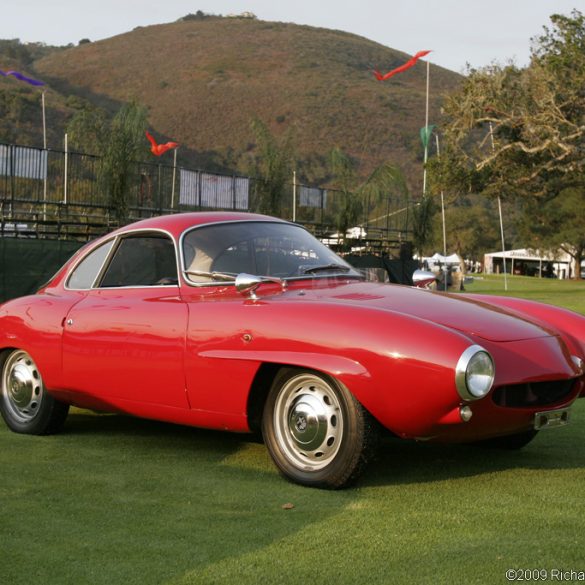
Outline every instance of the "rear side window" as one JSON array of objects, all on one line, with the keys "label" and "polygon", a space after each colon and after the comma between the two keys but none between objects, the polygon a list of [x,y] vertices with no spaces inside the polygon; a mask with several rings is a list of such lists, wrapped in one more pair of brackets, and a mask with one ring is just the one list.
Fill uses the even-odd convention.
[{"label": "rear side window", "polygon": [[115,240],[112,239],[98,247],[87,255],[77,266],[70,275],[67,285],[70,289],[90,289],[93,285]]},{"label": "rear side window", "polygon": [[171,239],[163,235],[141,235],[127,237],[121,240],[99,286],[104,287],[145,286],[177,285],[178,281],[175,248]]}]

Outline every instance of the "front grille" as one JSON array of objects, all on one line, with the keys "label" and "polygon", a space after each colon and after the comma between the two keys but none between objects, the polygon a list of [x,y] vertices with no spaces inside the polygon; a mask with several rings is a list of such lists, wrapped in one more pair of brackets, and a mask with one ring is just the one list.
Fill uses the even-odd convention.
[{"label": "front grille", "polygon": [[503,407],[535,407],[553,404],[561,401],[570,395],[575,382],[574,378],[569,380],[562,380],[538,382],[504,386],[496,389],[492,395],[494,403]]}]

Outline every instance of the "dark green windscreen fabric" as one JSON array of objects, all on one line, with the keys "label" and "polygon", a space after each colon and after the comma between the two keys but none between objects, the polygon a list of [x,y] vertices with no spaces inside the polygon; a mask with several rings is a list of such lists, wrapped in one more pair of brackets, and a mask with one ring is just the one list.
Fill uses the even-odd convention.
[{"label": "dark green windscreen fabric", "polygon": [[80,242],[21,238],[0,238],[0,303],[12,298],[34,293],[49,280],[73,253],[84,244]]}]

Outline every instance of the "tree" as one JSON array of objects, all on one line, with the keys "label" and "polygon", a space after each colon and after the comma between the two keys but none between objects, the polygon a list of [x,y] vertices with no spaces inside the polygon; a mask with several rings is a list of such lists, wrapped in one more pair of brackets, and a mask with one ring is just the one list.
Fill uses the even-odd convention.
[{"label": "tree", "polygon": [[109,124],[105,112],[100,109],[84,107],[76,112],[67,126],[67,131],[70,148],[75,151],[91,154],[101,154],[104,150],[109,132]]},{"label": "tree", "polygon": [[145,141],[145,131],[147,124],[146,109],[135,102],[123,105],[112,121],[107,141],[103,146],[103,155],[101,161],[100,181],[105,195],[109,200],[110,208],[119,222],[126,221],[128,214],[128,201],[129,187],[133,183],[134,175],[137,171],[134,163],[144,155],[146,150]]},{"label": "tree", "polygon": [[[445,210],[446,238],[450,251],[454,251],[462,257],[479,260],[487,250],[495,249],[500,243],[500,236],[498,227],[498,218],[494,200],[482,194],[485,173],[473,172],[467,167],[452,149],[445,148],[441,154],[441,159],[433,156],[426,165],[429,173],[429,192],[435,194],[443,192],[444,196]],[[442,231],[442,217],[437,212],[434,217],[433,234]],[[513,210],[507,209],[509,218]],[[435,208],[439,207],[434,200]]]},{"label": "tree", "polygon": [[422,257],[425,253],[434,242],[434,220],[436,213],[436,206],[431,196],[424,196],[413,208],[412,226],[413,240],[413,244],[418,253]]},{"label": "tree", "polygon": [[147,144],[145,138],[147,123],[146,109],[134,101],[122,106],[110,122],[104,111],[99,109],[84,108],[78,111],[68,125],[67,130],[72,150],[99,155],[98,180],[102,193],[109,203],[110,210],[120,223],[126,222],[128,214],[128,198],[131,185],[136,183],[136,161],[143,159],[147,152]]},{"label": "tree", "polygon": [[[499,236],[497,213],[489,200],[484,197],[475,195],[471,197],[461,197],[455,202],[447,206],[445,211],[446,221],[447,240],[449,244],[449,251],[454,251],[463,258],[470,258],[476,260],[481,260],[486,250],[492,250],[499,245]],[[439,226],[435,225],[436,232]]]},{"label": "tree", "polygon": [[576,270],[572,277],[580,278],[580,265],[585,256],[585,200],[582,189],[576,188],[568,188],[553,199],[543,202],[528,198],[524,203],[524,214],[519,225],[520,234],[533,243],[536,248],[545,249],[560,249],[575,259]]},{"label": "tree", "polygon": [[293,164],[292,134],[288,133],[279,141],[269,130],[265,123],[258,119],[253,119],[251,125],[256,137],[258,151],[255,158],[252,171],[256,179],[255,185],[256,189],[257,207],[261,212],[276,216],[281,215],[281,208],[284,190],[287,183],[291,181]]},{"label": "tree", "polygon": [[339,234],[340,240],[344,240],[348,229],[358,224],[363,208],[363,202],[360,195],[357,183],[357,175],[354,161],[345,153],[340,148],[334,147],[330,153],[330,167],[335,180],[336,187],[338,191],[336,199],[337,208],[336,219],[336,228]]},{"label": "tree", "polygon": [[[532,230],[523,230],[529,244],[560,242],[579,264],[583,257],[583,247],[574,237],[584,226],[575,230],[566,209],[580,209],[579,217],[585,217],[582,211],[585,207],[585,99],[585,17],[577,9],[569,16],[551,15],[552,26],[533,41],[530,65],[520,69],[513,64],[494,65],[478,70],[471,70],[461,90],[446,101],[445,108],[447,123],[442,127],[449,154],[433,167],[438,173],[445,189],[456,188],[462,191],[474,189],[485,194],[521,200],[525,210],[548,209],[550,213]],[[563,216],[564,220],[553,221],[553,217]]]},{"label": "tree", "polygon": [[337,202],[336,227],[341,239],[344,239],[348,229],[360,224],[360,218],[364,219],[370,210],[386,198],[390,198],[391,194],[398,191],[400,198],[405,201],[408,197],[406,182],[402,173],[396,166],[388,162],[376,167],[365,181],[360,182],[355,163],[349,156],[337,147],[330,152],[330,168],[338,191]]}]

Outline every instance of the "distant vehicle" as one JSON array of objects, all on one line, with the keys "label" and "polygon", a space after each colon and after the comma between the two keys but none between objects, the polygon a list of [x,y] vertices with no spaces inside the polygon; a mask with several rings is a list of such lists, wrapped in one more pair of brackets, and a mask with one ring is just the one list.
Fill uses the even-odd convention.
[{"label": "distant vehicle", "polygon": [[[56,433],[63,427],[70,405],[127,414],[188,425],[241,432],[261,430],[274,464],[290,480],[309,486],[340,488],[359,477],[381,427],[403,439],[488,444],[515,449],[527,444],[540,430],[568,424],[572,402],[585,393],[585,316],[523,299],[439,293],[405,286],[366,282],[356,270],[298,225],[260,215],[229,213],[194,213],[153,218],[129,225],[86,245],[37,294],[9,301],[0,307],[0,411],[9,429],[24,434]],[[433,275],[420,274],[415,280],[427,285]]]}]

